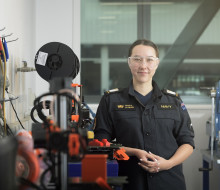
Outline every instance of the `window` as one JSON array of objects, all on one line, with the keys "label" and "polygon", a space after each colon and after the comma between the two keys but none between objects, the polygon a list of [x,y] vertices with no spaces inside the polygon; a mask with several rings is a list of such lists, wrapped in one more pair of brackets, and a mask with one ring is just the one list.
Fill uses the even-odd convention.
[{"label": "window", "polygon": [[83,86],[83,93],[88,103],[98,103],[105,90],[124,87],[128,86],[131,80],[131,75],[127,63],[128,48],[132,42],[139,38],[148,38],[158,45],[160,52],[160,57],[161,63],[154,78],[159,84],[161,88],[166,88],[178,92],[182,98],[186,103],[210,103],[211,99],[208,97],[209,91],[200,89],[200,87],[208,87],[215,86],[215,84],[220,78],[219,70],[220,72],[220,37],[219,33],[220,29],[220,16],[218,0],[205,1],[199,0],[188,0],[184,1],[176,0],[165,1],[159,0],[155,1],[141,0],[137,1],[131,0],[81,0],[81,82]]}]

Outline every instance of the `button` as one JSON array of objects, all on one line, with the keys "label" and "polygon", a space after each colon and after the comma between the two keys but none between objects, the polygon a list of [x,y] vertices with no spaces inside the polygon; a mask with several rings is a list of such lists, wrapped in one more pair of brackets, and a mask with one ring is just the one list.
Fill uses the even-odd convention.
[{"label": "button", "polygon": [[154,176],[151,174],[149,174],[149,177],[152,178]]},{"label": "button", "polygon": [[146,135],[149,136],[151,134],[148,132],[146,132]]},{"label": "button", "polygon": [[145,110],[144,115],[148,115],[149,113],[150,112],[146,111]]}]

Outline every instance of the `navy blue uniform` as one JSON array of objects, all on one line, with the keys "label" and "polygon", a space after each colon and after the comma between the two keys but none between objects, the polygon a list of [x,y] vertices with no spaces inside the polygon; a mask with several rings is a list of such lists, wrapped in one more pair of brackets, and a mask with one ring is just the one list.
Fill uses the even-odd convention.
[{"label": "navy blue uniform", "polygon": [[[194,148],[194,133],[189,115],[185,107],[180,98],[171,93],[167,93],[160,90],[153,80],[153,91],[150,100],[145,107],[136,97],[132,84],[127,88],[110,93],[105,93],[101,100],[96,114],[95,137],[100,140],[104,138],[111,142],[114,138],[119,143],[127,147],[142,149],[167,159],[171,158],[175,153],[179,146],[185,144],[189,144]],[[163,171],[156,173],[150,173],[144,170],[137,164],[140,161],[135,157],[130,157],[130,161],[121,161],[119,164],[119,175],[128,176],[129,184],[126,189],[151,190],[186,190],[184,177],[182,171],[182,164],[176,166],[169,170]]]}]

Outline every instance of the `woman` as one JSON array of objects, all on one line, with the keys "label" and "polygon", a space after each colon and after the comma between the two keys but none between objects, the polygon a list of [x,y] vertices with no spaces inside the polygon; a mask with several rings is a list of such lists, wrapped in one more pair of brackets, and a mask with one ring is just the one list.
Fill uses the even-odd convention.
[{"label": "woman", "polygon": [[124,189],[153,190],[182,190],[186,189],[184,177],[182,171],[182,162],[188,158],[192,154],[194,146],[194,133],[189,115],[184,105],[179,97],[173,92],[166,90],[161,91],[152,79],[159,64],[159,52],[157,46],[151,41],[143,39],[135,41],[131,46],[129,50],[128,60],[128,64],[132,74],[132,81],[129,87],[124,89],[107,91],[101,100],[96,115],[95,138],[100,139],[107,139],[111,142],[114,138],[119,143],[123,145],[126,152],[130,157],[129,161],[123,161],[119,162],[119,175],[128,176],[128,183]]}]

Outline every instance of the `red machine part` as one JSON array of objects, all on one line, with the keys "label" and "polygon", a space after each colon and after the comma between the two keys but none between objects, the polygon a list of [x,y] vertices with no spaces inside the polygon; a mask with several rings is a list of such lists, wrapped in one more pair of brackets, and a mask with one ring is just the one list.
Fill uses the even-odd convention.
[{"label": "red machine part", "polygon": [[[51,132],[60,132],[61,131],[60,127],[56,126],[52,124],[49,126],[50,133]],[[51,122],[52,122],[52,121],[51,120]]]},{"label": "red machine part", "polygon": [[71,121],[78,122],[79,120],[79,115],[71,115]]},{"label": "red machine part", "polygon": [[61,129],[58,127],[52,124],[52,121],[50,121],[51,125],[50,124],[49,129],[47,129],[46,137],[47,141],[49,141],[50,135],[49,131],[52,132],[61,132]]},{"label": "red machine part", "polygon": [[122,148],[119,149],[114,151],[114,153],[113,157],[117,159],[118,160],[129,160],[129,156],[126,154],[124,149]]},{"label": "red machine part", "polygon": [[68,143],[69,155],[72,156],[78,156],[79,154],[80,143],[79,140],[79,135],[77,134],[70,134],[69,137]]},{"label": "red machine part", "polygon": [[110,143],[106,140],[108,139],[102,139],[102,143],[103,143],[105,147],[110,147]]},{"label": "red machine part", "polygon": [[[18,151],[16,161],[16,176],[19,177],[23,177],[27,180],[33,182],[31,183],[36,183],[39,177],[40,173],[40,166],[37,155],[34,153],[33,144],[33,140],[31,135],[30,132],[29,132],[25,130],[20,130],[16,135],[16,137],[18,141]],[[19,188],[21,189],[25,189],[28,187],[24,185],[23,185]]]},{"label": "red machine part", "polygon": [[[26,180],[33,182],[31,183],[36,183],[40,174],[40,166],[37,157],[34,153],[34,152],[23,150],[25,149],[19,149],[18,152],[18,157],[16,163],[16,176],[19,177],[25,177]],[[20,189],[24,189],[27,187],[23,185]]]},{"label": "red machine part", "polygon": [[83,86],[76,83],[72,83],[71,86],[74,87],[81,87]]},{"label": "red machine part", "polygon": [[94,139],[94,140],[89,142],[89,146],[97,146],[104,147],[102,146],[106,147],[110,147],[110,143],[106,140],[108,139],[102,139],[102,141],[97,140],[99,139]]},{"label": "red machine part", "polygon": [[91,146],[98,146],[103,147],[104,145],[102,142],[97,139],[92,140],[94,141],[90,141],[88,145]]},{"label": "red machine part", "polygon": [[[129,160],[129,156],[125,153],[125,149],[121,148],[119,149],[114,150],[113,158],[117,159],[118,160]],[[106,140],[108,139],[102,139],[102,141],[97,140],[99,139],[95,139],[92,141],[90,141],[88,145],[91,146],[106,147],[110,147],[110,143]]]},{"label": "red machine part", "polygon": [[[71,115],[71,121],[78,122],[79,120],[79,115]],[[72,83],[71,86],[72,87],[74,88],[79,87],[81,88],[83,86],[76,83]],[[72,100],[72,105],[73,109],[75,106],[75,102],[76,101]]]},{"label": "red machine part", "polygon": [[108,155],[104,154],[99,154],[91,155],[93,154],[88,154],[86,155],[85,155],[82,161],[82,182],[96,182],[97,178],[101,177],[104,181],[106,184],[107,180],[107,168],[106,164]]},{"label": "red machine part", "polygon": [[96,183],[103,189],[101,190],[112,190],[112,189],[106,182],[103,178],[99,177],[96,179]]}]

